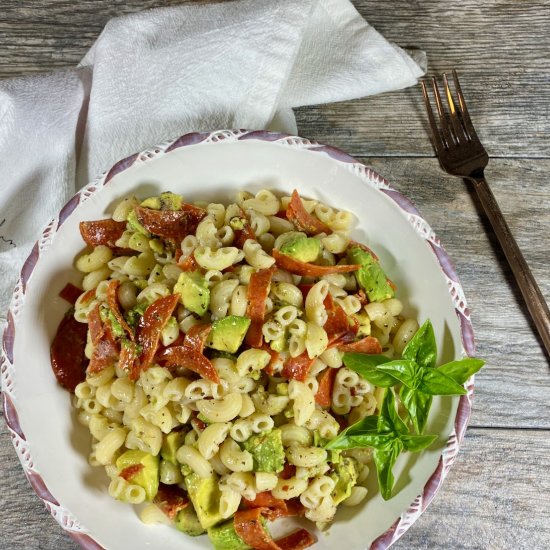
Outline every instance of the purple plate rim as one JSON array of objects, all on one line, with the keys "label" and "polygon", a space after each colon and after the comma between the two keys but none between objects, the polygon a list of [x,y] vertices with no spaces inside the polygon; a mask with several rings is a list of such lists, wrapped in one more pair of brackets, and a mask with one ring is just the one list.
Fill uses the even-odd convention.
[{"label": "purple plate rim", "polygon": [[[369,184],[377,188],[389,198],[401,209],[415,229],[427,242],[435,255],[448,285],[450,295],[460,324],[463,352],[472,357],[475,350],[473,329],[469,312],[461,285],[452,262],[435,234],[411,201],[397,190],[393,189],[387,180],[373,170],[338,148],[300,137],[262,130],[219,130],[204,133],[191,132],[120,160],[101,176],[75,194],[60,211],[57,217],[50,222],[33,248],[22,268],[20,278],[15,288],[7,315],[7,325],[3,334],[0,358],[0,369],[4,417],[15,449],[29,483],[55,519],[81,547],[87,550],[102,550],[102,546],[94,540],[91,534],[52,495],[34,465],[29,445],[19,423],[14,393],[15,385],[11,375],[14,371],[13,351],[19,314],[23,305],[28,282],[41,255],[48,249],[53,237],[67,217],[71,215],[77,206],[111,182],[116,175],[133,166],[159,157],[182,147],[207,145],[245,140],[253,140],[321,153],[340,163]],[[385,550],[401,537],[426,509],[443,483],[456,457],[470,418],[474,381],[473,377],[464,384],[468,393],[460,397],[455,419],[454,428],[443,449],[437,466],[421,492],[390,528],[371,543],[369,550]]]}]

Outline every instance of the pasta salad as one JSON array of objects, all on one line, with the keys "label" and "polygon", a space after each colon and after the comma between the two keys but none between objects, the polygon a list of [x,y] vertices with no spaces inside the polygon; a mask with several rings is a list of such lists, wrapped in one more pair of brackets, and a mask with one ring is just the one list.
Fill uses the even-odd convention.
[{"label": "pasta salad", "polygon": [[88,428],[93,439],[89,464],[104,467],[109,479],[109,494],[116,499],[141,506],[140,516],[144,523],[169,523],[192,537],[206,533],[217,550],[305,548],[315,543],[314,535],[303,528],[273,542],[266,523],[279,517],[304,516],[323,530],[332,522],[338,506],[357,506],[367,497],[366,478],[374,465],[383,498],[391,498],[393,483],[392,467],[400,451],[422,451],[437,437],[423,434],[432,394],[464,394],[463,384],[483,363],[472,358],[435,368],[436,349],[431,325],[403,315],[403,307],[372,249],[350,239],[353,216],[317,201],[302,199],[297,192],[281,197],[265,189],[254,195],[241,191],[233,204],[186,203],[180,195],[168,192],[141,200],[128,196],[117,205],[111,218],[80,223],[80,231],[88,249],[76,259],[75,267],[83,274],[82,288],[68,284],[60,295],[74,305],[61,322],[51,348],[51,364],[58,381],[73,394],[79,422]]}]

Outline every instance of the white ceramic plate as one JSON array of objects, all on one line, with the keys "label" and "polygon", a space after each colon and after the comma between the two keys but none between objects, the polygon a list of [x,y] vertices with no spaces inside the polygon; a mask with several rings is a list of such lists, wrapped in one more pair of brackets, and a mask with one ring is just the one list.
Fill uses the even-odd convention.
[{"label": "white ceramic plate", "polygon": [[[388,276],[398,285],[398,295],[406,304],[405,312],[421,321],[432,319],[442,362],[473,353],[473,335],[463,293],[451,263],[431,229],[408,199],[389,187],[386,180],[341,151],[300,138],[265,132],[221,131],[204,134],[191,134],[120,161],[105,175],[78,193],[47,227],[24,266],[13,300],[4,337],[3,376],[5,416],[18,454],[31,484],[62,527],[84,547],[116,550],[145,548],[182,549],[211,548],[206,537],[190,538],[169,527],[142,525],[133,507],[112,500],[107,493],[108,481],[102,469],[88,466],[89,434],[75,420],[68,393],[57,385],[49,365],[49,346],[67,306],[57,295],[68,280],[78,284],[80,278],[72,267],[75,256],[83,247],[78,227],[79,222],[108,216],[119,199],[131,193],[143,197],[168,190],[183,194],[187,200],[229,201],[240,188],[255,191],[266,187],[288,194],[296,187],[302,196],[319,199],[335,207],[352,211],[358,221],[353,237],[375,249]],[[328,535],[318,534],[317,550],[333,548],[336,541],[340,547],[350,550],[387,548],[414,522],[434,496],[452,464],[465,431],[469,413],[473,380],[468,384],[469,394],[460,398],[435,398],[426,433],[441,433],[437,443],[420,455],[401,455],[396,468],[396,496],[386,503],[377,492],[374,484],[366,505],[340,510]]]}]

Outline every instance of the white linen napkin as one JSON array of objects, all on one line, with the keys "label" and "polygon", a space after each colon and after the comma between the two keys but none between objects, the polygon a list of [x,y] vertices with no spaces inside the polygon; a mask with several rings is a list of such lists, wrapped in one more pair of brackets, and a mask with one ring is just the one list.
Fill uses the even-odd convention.
[{"label": "white linen napkin", "polygon": [[0,321],[4,320],[12,290],[23,262],[42,229],[74,192],[109,168],[121,158],[162,141],[188,132],[227,128],[270,129],[297,133],[292,108],[365,96],[413,85],[424,70],[400,48],[388,42],[359,15],[349,0],[240,0],[231,2],[187,5],[152,10],[112,19],[77,68],[43,75],[0,81]]}]

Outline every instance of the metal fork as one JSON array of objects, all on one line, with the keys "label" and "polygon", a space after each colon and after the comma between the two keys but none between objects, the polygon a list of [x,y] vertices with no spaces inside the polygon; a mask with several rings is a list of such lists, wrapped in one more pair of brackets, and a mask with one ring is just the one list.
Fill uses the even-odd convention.
[{"label": "metal fork", "polygon": [[521,291],[547,353],[550,357],[550,312],[542,294],[508,226],[484,176],[484,169],[487,165],[489,158],[476,133],[468,112],[460,86],[457,74],[454,69],[452,73],[458,103],[453,98],[446,74],[443,74],[445,96],[448,109],[444,108],[436,78],[431,80],[439,122],[438,127],[431,104],[426,83],[421,82],[426,107],[432,134],[432,142],[441,166],[447,173],[463,178],[471,182],[496,235]]}]

